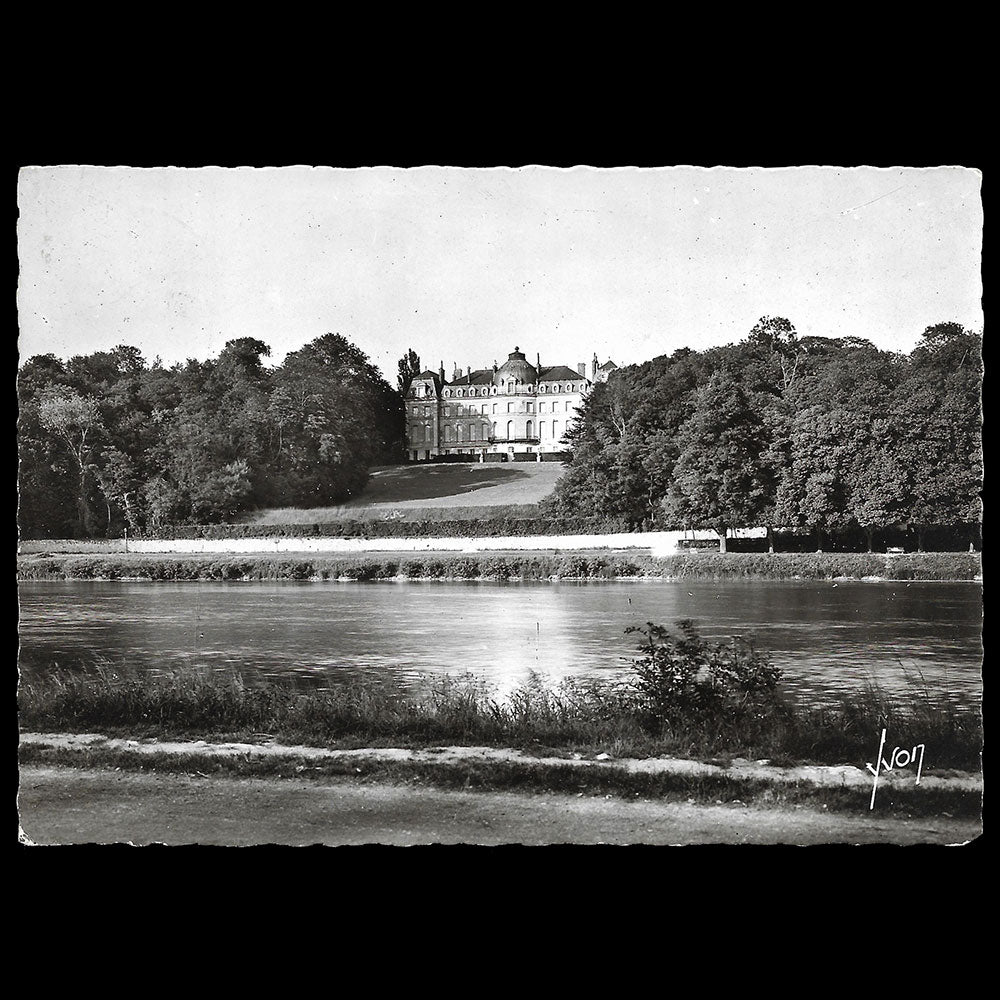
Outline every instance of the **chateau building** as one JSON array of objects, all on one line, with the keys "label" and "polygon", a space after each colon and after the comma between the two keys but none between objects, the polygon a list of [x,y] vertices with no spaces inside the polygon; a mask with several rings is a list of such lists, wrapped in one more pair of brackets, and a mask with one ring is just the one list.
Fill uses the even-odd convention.
[{"label": "chateau building", "polygon": [[595,353],[589,378],[583,362],[574,369],[564,365],[542,367],[539,355],[532,366],[517,346],[503,365],[474,371],[455,369],[450,381],[446,380],[443,361],[437,373],[428,370],[413,378],[406,402],[407,457],[414,462],[443,455],[466,454],[472,460],[541,460],[541,455],[565,452],[564,437],[591,385],[605,380],[618,367],[610,360],[599,366]]}]

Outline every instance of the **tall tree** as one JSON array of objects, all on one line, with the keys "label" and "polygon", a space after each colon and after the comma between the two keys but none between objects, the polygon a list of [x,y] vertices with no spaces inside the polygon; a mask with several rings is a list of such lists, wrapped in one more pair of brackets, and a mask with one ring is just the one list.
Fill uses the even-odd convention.
[{"label": "tall tree", "polygon": [[92,458],[102,426],[99,408],[95,400],[86,398],[71,390],[54,388],[46,390],[39,403],[39,415],[42,426],[53,434],[62,444],[72,458],[77,477],[78,528],[82,534],[89,535],[93,534],[93,524],[88,495]]},{"label": "tall tree", "polygon": [[276,375],[269,412],[279,432],[276,469],[295,502],[327,503],[349,498],[362,490],[368,479],[370,465],[385,454],[391,443],[387,438],[394,424],[402,425],[402,407],[392,413],[391,423],[385,416],[391,398],[399,398],[362,351],[338,334],[327,334],[288,356]]},{"label": "tall tree", "polygon": [[421,366],[420,359],[416,352],[411,348],[398,362],[397,388],[401,396],[406,397],[408,393],[413,379],[421,373]]},{"label": "tall tree", "polygon": [[758,524],[771,489],[771,471],[764,458],[768,445],[766,426],[732,372],[719,371],[699,393],[694,412],[681,429],[678,441],[680,453],[673,470],[672,483],[663,504],[664,518],[680,526],[713,529],[720,536],[720,552],[726,552],[726,533],[731,528]]},{"label": "tall tree", "polygon": [[923,549],[926,530],[937,525],[965,529],[973,539],[982,517],[981,493],[983,482],[982,426],[982,337],[952,323],[928,327],[918,347],[911,353],[907,373],[892,401],[891,418],[899,434],[898,458],[905,477],[905,500],[906,520],[917,536],[918,549]]}]

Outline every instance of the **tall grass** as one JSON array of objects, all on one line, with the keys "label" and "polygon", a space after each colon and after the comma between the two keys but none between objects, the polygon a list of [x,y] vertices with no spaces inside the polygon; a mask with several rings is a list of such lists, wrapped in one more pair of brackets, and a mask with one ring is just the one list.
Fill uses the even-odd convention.
[{"label": "tall grass", "polygon": [[428,746],[450,744],[506,746],[562,752],[578,750],[605,751],[616,757],[685,756],[707,759],[738,756],[861,766],[875,754],[881,729],[887,727],[890,745],[927,747],[926,766],[979,770],[982,732],[979,716],[918,694],[907,700],[893,699],[874,686],[822,709],[799,710],[778,695],[756,699],[751,710],[736,710],[735,702],[717,705],[715,711],[652,712],[648,694],[634,679],[621,682],[567,679],[553,686],[535,674],[503,699],[476,676],[427,678],[415,693],[394,684],[353,680],[325,689],[284,680],[248,684],[238,676],[183,672],[139,678],[108,669],[86,676],[55,669],[43,678],[22,683],[18,696],[21,728],[43,731],[99,731],[115,735],[247,740],[267,734],[280,742],[327,746]]},{"label": "tall grass", "polygon": [[954,703],[933,699],[925,692],[915,691],[905,703],[890,696],[878,685],[870,683],[857,694],[846,696],[835,705],[807,711],[799,714],[785,738],[785,750],[789,755],[822,760],[845,759],[859,747],[867,748],[867,760],[874,761],[881,731],[886,729],[888,742],[887,755],[893,746],[912,748],[922,744],[927,748],[927,759],[937,767],[979,769],[983,734],[980,716],[960,709]]}]

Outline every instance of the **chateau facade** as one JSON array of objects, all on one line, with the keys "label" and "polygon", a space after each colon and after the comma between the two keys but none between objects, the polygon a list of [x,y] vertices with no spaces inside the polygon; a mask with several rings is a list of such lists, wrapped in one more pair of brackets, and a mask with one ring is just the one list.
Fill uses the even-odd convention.
[{"label": "chateau facade", "polygon": [[574,369],[564,365],[541,367],[539,355],[532,366],[517,346],[503,365],[463,373],[456,368],[450,381],[446,380],[443,362],[437,373],[428,370],[413,378],[406,401],[407,454],[410,461],[427,460],[441,455],[468,454],[471,461],[512,459],[539,460],[544,453],[565,452],[564,436],[587,392],[595,382],[604,381],[617,367],[611,360],[600,366],[594,354],[589,378],[582,362]]}]

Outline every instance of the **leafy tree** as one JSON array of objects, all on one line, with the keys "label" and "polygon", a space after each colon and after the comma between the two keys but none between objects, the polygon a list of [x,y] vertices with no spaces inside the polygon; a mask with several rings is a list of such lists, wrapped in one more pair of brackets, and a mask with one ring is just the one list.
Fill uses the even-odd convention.
[{"label": "leafy tree", "polygon": [[797,331],[791,322],[786,318],[765,316],[760,318],[748,335],[747,345],[752,351],[756,350],[775,365],[780,373],[780,390],[787,392],[794,383],[800,362],[804,354],[799,342]]},{"label": "leafy tree", "polygon": [[39,401],[39,416],[42,427],[49,431],[66,449],[73,461],[78,481],[77,497],[79,530],[88,536],[93,533],[93,523],[88,496],[89,478],[94,447],[102,429],[99,408],[97,402],[68,389],[53,388],[44,391]]},{"label": "leafy tree", "polygon": [[855,421],[850,448],[849,481],[849,495],[845,511],[865,532],[868,552],[873,551],[873,535],[875,530],[897,524],[904,520],[905,472],[899,460],[898,442],[894,427],[887,418],[854,412]]},{"label": "leafy tree", "polygon": [[[270,417],[278,430],[277,467],[290,500],[299,501],[304,497],[314,504],[335,502],[357,494],[367,482],[369,467],[392,447],[385,411],[391,397],[397,396],[363,352],[338,334],[327,334],[288,356],[276,375],[270,406]],[[393,415],[402,427],[402,406]]]},{"label": "leafy tree", "polygon": [[766,426],[737,380],[729,372],[716,372],[698,395],[694,413],[681,429],[678,440],[680,454],[674,467],[670,488],[663,502],[664,517],[669,522],[695,528],[710,527],[720,536],[720,552],[726,552],[726,533],[729,528],[758,524],[771,489],[771,471],[764,458],[768,444]]},{"label": "leafy tree", "polygon": [[641,364],[616,371],[607,382],[595,385],[584,401],[577,420],[565,437],[573,459],[557,486],[549,507],[556,514],[608,514],[623,517],[635,525],[656,520],[679,452],[676,443],[678,429],[690,415],[694,394],[708,368],[703,357],[687,349]]},{"label": "leafy tree", "polygon": [[850,526],[852,520],[846,510],[850,489],[848,468],[850,455],[845,422],[850,418],[841,411],[828,412],[823,406],[813,406],[795,414],[790,427],[790,464],[785,468],[776,488],[775,519],[782,526],[803,528],[817,532],[817,548],[822,549],[824,533]]},{"label": "leafy tree", "polygon": [[421,367],[420,358],[412,348],[403,357],[399,359],[398,366],[397,387],[400,395],[405,398],[409,391],[413,379],[421,373]]},{"label": "leafy tree", "polygon": [[70,389],[65,364],[50,354],[29,358],[18,372],[17,387],[19,408],[17,429],[18,449],[18,524],[22,534],[28,537],[67,537],[79,529],[79,514],[76,493],[77,474],[68,450],[40,421],[39,404],[44,393],[58,388],[65,390]]},{"label": "leafy tree", "polygon": [[107,505],[108,531],[110,535],[112,522],[112,504],[123,512],[128,526],[134,535],[139,533],[141,526],[139,520],[143,495],[137,465],[129,455],[112,446],[102,450],[94,471]]},{"label": "leafy tree", "polygon": [[918,549],[923,549],[926,529],[937,525],[965,528],[973,539],[982,516],[981,492],[983,481],[982,427],[982,336],[948,321],[927,327],[908,360],[905,374],[892,401],[890,417],[899,438],[898,451],[900,467],[903,473],[905,521],[917,534]]}]

